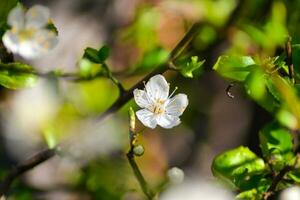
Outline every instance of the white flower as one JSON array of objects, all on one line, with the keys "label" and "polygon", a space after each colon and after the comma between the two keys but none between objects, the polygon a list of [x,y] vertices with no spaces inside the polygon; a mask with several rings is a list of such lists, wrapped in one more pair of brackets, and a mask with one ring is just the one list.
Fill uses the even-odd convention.
[{"label": "white flower", "polygon": [[159,199],[162,200],[185,200],[183,199],[190,200],[234,200],[234,198],[231,192],[223,188],[218,185],[207,180],[200,180],[202,179],[193,180],[189,179],[184,181],[180,184],[172,185],[167,190],[162,193]]},{"label": "white flower", "polygon": [[290,187],[286,189],[281,192],[280,197],[279,199],[282,200],[293,200],[300,199],[300,187],[298,186],[293,186],[291,187]]},{"label": "white flower", "polygon": [[9,14],[7,23],[11,26],[11,29],[6,32],[2,38],[3,42],[7,49],[14,53],[18,54],[23,57],[29,59],[36,58],[54,48],[58,42],[57,34],[54,31],[46,29],[46,26],[49,21],[50,14],[48,8],[43,6],[37,5],[31,8],[25,13],[23,6],[18,6],[11,10]]},{"label": "white flower", "polygon": [[146,126],[153,129],[157,126],[157,124],[164,128],[171,128],[178,125],[180,122],[179,116],[181,116],[188,104],[188,100],[186,94],[178,94],[172,98],[173,93],[169,96],[169,85],[165,79],[163,75],[155,75],[149,80],[145,86],[145,90],[135,89],[133,92],[135,101],[142,109],[136,112],[138,119]]}]

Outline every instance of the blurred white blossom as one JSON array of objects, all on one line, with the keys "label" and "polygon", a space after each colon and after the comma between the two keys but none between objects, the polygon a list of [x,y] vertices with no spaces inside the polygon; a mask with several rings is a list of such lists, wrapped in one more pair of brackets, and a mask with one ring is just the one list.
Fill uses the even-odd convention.
[{"label": "blurred white blossom", "polygon": [[48,81],[40,79],[35,87],[24,90],[20,90],[14,93],[13,97],[9,99],[5,104],[1,105],[3,108],[1,117],[3,117],[4,138],[6,139],[6,143],[9,150],[16,158],[21,158],[25,157],[36,151],[36,148],[39,146],[43,139],[41,132],[44,128],[48,121],[55,117],[59,108],[60,100],[56,95],[54,90]]},{"label": "blurred white blossom", "polygon": [[291,187],[290,187],[282,191],[280,195],[280,200],[293,200],[300,199],[300,187],[298,186],[293,186]]},{"label": "blurred white blossom", "polygon": [[31,7],[25,14],[24,8],[19,5],[10,11],[7,23],[11,26],[10,30],[6,31],[2,39],[4,44],[8,50],[21,56],[27,59],[32,59],[40,56],[44,54],[55,47],[58,43],[58,39],[56,33],[52,30],[47,29],[46,27],[50,19],[50,14],[49,9],[43,6],[38,5]]},{"label": "blurred white blossom", "polygon": [[136,102],[142,109],[136,112],[138,119],[146,126],[153,129],[157,126],[157,124],[164,128],[171,128],[180,124],[180,120],[179,116],[181,116],[188,104],[188,97],[184,94],[178,94],[172,98],[173,93],[169,96],[169,85],[163,75],[155,75],[149,80],[145,86],[145,90],[135,89],[134,92],[134,98]]},{"label": "blurred white blossom", "polygon": [[169,179],[172,184],[178,184],[182,182],[183,182],[184,178],[184,173],[182,169],[181,171],[181,169],[177,167],[172,167],[174,168],[169,169],[167,173]]},{"label": "blurred white blossom", "polygon": [[162,200],[184,200],[182,199],[191,200],[223,200],[234,200],[233,194],[232,193],[217,185],[209,182],[208,181],[204,181],[188,180],[189,181],[185,181],[181,184],[174,185],[172,186],[163,193],[159,199]]}]

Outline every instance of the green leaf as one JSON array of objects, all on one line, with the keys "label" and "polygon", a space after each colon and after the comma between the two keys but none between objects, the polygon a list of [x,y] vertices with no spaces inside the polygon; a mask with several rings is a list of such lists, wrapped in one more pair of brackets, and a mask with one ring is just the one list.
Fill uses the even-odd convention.
[{"label": "green leaf", "polygon": [[276,117],[279,122],[284,126],[292,130],[296,130],[298,127],[298,122],[296,117],[289,111],[288,110],[285,105],[276,113]]},{"label": "green leaf", "polygon": [[300,66],[299,68],[300,64],[300,44],[293,44],[292,47],[292,59],[294,66],[295,71],[295,75],[298,80],[300,79]]},{"label": "green leaf", "polygon": [[299,184],[300,182],[300,169],[295,169],[297,170],[294,170],[288,173],[288,177],[295,181],[295,182]]},{"label": "green leaf", "polygon": [[252,70],[245,80],[245,86],[247,94],[256,100],[260,100],[263,99],[266,93],[266,89],[265,78],[264,74],[260,68],[255,68],[257,69]]},{"label": "green leaf", "polygon": [[272,182],[272,180],[264,178],[262,179],[261,179],[256,187],[252,189],[244,191],[240,193],[236,196],[236,199],[245,200],[252,200],[263,199],[263,195],[267,190],[271,184]]},{"label": "green leaf", "polygon": [[108,57],[110,53],[110,49],[106,46],[104,46],[98,50],[94,49],[95,48],[87,47],[84,51],[83,59],[84,58],[90,60],[92,62],[100,64],[103,64]]},{"label": "green leaf", "polygon": [[217,61],[213,68],[215,70],[223,77],[227,78],[234,81],[238,81],[240,82],[244,81],[250,72],[254,67],[255,63],[253,59],[251,57],[247,56],[220,56]]},{"label": "green leaf", "polygon": [[205,62],[205,60],[201,61],[198,61],[198,56],[192,56],[191,59],[192,60],[185,65],[186,66],[181,67],[180,72],[183,76],[189,78],[193,78],[194,74],[193,76],[194,71],[199,70],[204,70],[200,68],[202,67],[204,62]]},{"label": "green leaf", "polygon": [[155,48],[145,53],[142,58],[137,65],[133,70],[140,72],[142,72],[152,70],[156,67],[166,62],[169,56],[169,52],[162,48]]},{"label": "green leaf", "polygon": [[255,188],[250,190],[244,191],[240,193],[236,196],[236,199],[241,200],[254,200],[258,199],[257,196],[258,198],[258,193],[257,188],[256,190]]},{"label": "green leaf", "polygon": [[37,76],[33,73],[34,71],[32,67],[28,65],[21,63],[12,63],[6,64],[0,63],[0,85],[10,89],[20,89],[29,87],[33,87],[37,81]]},{"label": "green leaf", "polygon": [[110,48],[108,46],[104,45],[104,46],[100,48],[97,54],[98,58],[102,64],[109,56],[110,54]]},{"label": "green leaf", "polygon": [[52,31],[57,34],[58,34],[58,30],[54,23],[53,24],[52,19],[47,25],[46,27],[47,29]]},{"label": "green leaf", "polygon": [[293,159],[294,156],[293,151],[293,144],[292,137],[290,133],[287,129],[283,128],[277,123],[274,122],[269,124],[262,129],[259,134],[260,143],[263,155],[276,170],[280,170]]},{"label": "green leaf", "polygon": [[0,25],[7,22],[6,21],[6,20],[9,13],[12,8],[13,8],[17,5],[18,1],[19,0],[1,0],[0,3]]},{"label": "green leaf", "polygon": [[278,102],[281,101],[280,93],[279,92],[275,86],[272,80],[273,79],[267,78],[266,77],[265,82],[266,86],[268,91]]},{"label": "green leaf", "polygon": [[241,146],[232,150],[230,150],[219,155],[214,159],[212,166],[212,171],[215,176],[223,180],[231,185],[236,187],[240,189],[250,189],[256,186],[259,182],[263,176],[266,170],[265,164],[263,160],[255,155],[253,152],[246,147]]},{"label": "green leaf", "polygon": [[95,49],[88,47],[84,50],[84,53],[83,58],[85,58],[92,62],[96,63],[100,63],[100,60],[98,56],[98,51]]}]

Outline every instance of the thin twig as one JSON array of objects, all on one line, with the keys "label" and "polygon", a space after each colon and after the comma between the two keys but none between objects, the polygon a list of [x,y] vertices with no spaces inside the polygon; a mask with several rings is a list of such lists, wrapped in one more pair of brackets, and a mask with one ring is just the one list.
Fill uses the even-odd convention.
[{"label": "thin twig", "polygon": [[270,187],[268,189],[265,193],[263,197],[264,200],[268,200],[275,194],[277,187],[277,186],[280,182],[280,181],[284,180],[284,176],[289,172],[295,169],[297,169],[299,168],[300,160],[300,154],[297,154],[296,157],[295,163],[292,165],[288,165],[286,166],[275,176],[274,177]]},{"label": "thin twig", "polygon": [[136,146],[137,138],[137,134],[135,128],[135,124],[136,120],[135,118],[135,114],[132,108],[130,108],[129,113],[129,117],[130,121],[129,125],[129,140],[130,148],[127,154],[126,154],[130,165],[139,184],[143,192],[147,198],[148,200],[152,200],[153,199],[155,195],[151,190],[149,186],[141,172],[135,160],[135,154],[134,149]]},{"label": "thin twig", "polygon": [[271,185],[267,191],[264,195],[263,199],[266,200],[267,200],[275,193],[277,186],[278,185],[280,181],[282,181],[285,175],[289,172],[294,169],[294,166],[285,166],[274,178]]},{"label": "thin twig", "polygon": [[8,193],[10,189],[10,187],[16,178],[18,177],[29,170],[33,169],[33,168],[47,160],[51,158],[56,154],[56,150],[54,149],[46,149],[40,152],[28,159],[16,166],[7,174],[0,184],[0,197],[2,196],[6,196]]},{"label": "thin twig", "polygon": [[148,199],[148,200],[152,200],[153,199],[155,195],[154,194],[149,187],[147,183],[138,166],[135,160],[135,156],[134,155],[133,150],[131,150],[127,153],[127,157],[130,165],[134,173],[135,177],[136,177],[143,192]]},{"label": "thin twig", "polygon": [[285,48],[286,48],[287,59],[287,63],[289,72],[289,76],[293,84],[294,82],[295,84],[294,66],[292,60],[292,47],[291,42],[292,38],[290,37],[288,37]]}]

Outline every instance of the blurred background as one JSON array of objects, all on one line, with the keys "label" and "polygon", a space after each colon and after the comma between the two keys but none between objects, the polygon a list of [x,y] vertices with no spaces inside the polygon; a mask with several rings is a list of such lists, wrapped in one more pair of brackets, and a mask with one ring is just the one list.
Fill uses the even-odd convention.
[{"label": "blurred background", "polygon": [[[152,187],[158,185],[166,178],[166,171],[170,168],[176,166],[184,170],[186,178],[195,181],[214,180],[210,168],[214,156],[225,150],[246,144],[252,150],[260,155],[257,131],[271,118],[264,110],[250,101],[237,85],[230,89],[235,98],[229,98],[225,91],[230,82],[222,79],[211,70],[219,54],[236,54],[253,56],[258,60],[283,51],[284,44],[288,35],[292,36],[294,43],[299,42],[300,36],[298,28],[300,3],[296,1],[280,0],[254,0],[248,1],[226,0],[38,0],[23,0],[24,5],[28,7],[39,3],[50,8],[53,21],[59,32],[59,45],[47,55],[30,63],[38,70],[44,72],[57,69],[62,69],[67,72],[75,72],[82,63],[80,59],[87,46],[98,48],[105,44],[112,48],[108,63],[109,67],[128,89],[160,64],[166,61],[168,54],[181,39],[194,22],[203,22],[200,32],[185,52],[185,56],[197,56],[205,61],[205,71],[198,78],[186,79],[174,72],[168,72],[164,74],[172,88],[179,87],[178,92],[188,94],[189,105],[183,115],[181,125],[170,130],[160,128],[144,130],[139,142],[145,147],[145,154],[137,160],[141,170]],[[118,89],[108,79],[102,78],[86,82],[72,82],[50,78],[40,79],[35,87],[18,91],[11,91],[1,88],[0,173],[1,177],[15,164],[53,143],[62,143],[61,154],[33,169],[14,185],[10,199],[83,200],[103,199],[108,200],[140,200],[144,197],[126,159],[125,155],[129,148],[128,137],[128,118],[127,113],[129,106],[133,106],[135,110],[139,109],[132,100],[115,114],[99,124],[88,119],[106,110],[118,96]],[[143,126],[139,122],[137,130],[142,130]],[[172,190],[176,193],[182,190]]]}]

